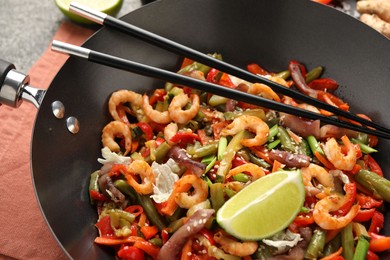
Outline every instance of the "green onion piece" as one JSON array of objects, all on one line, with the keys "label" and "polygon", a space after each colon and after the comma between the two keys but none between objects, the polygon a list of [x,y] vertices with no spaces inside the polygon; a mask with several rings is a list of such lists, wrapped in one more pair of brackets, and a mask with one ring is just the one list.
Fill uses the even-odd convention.
[{"label": "green onion piece", "polygon": [[214,107],[222,104],[226,104],[226,103],[228,99],[228,98],[216,95],[212,95],[209,100],[209,105]]},{"label": "green onion piece", "polygon": [[353,138],[351,138],[351,141],[356,144],[358,144],[362,152],[362,153],[366,154],[375,153],[373,152],[378,152],[377,150],[371,147],[357,139]]},{"label": "green onion piece", "polygon": [[369,250],[369,243],[370,237],[367,237],[363,235],[361,235],[358,240],[357,247],[356,245],[355,253],[353,259],[354,260],[365,260],[367,256],[368,248]]},{"label": "green onion piece", "polygon": [[289,70],[284,70],[286,71],[282,71],[276,74],[275,76],[281,78],[285,79],[286,81],[291,75],[291,74]]},{"label": "green onion piece", "polygon": [[274,142],[269,143],[266,145],[269,150],[271,150],[278,146],[281,142],[278,138],[277,140],[273,141]]},{"label": "green onion piece", "polygon": [[277,135],[280,140],[281,144],[281,146],[285,151],[294,152],[292,153],[296,152],[296,146],[294,145],[294,141],[293,141],[285,128],[281,126],[279,126],[278,129],[278,133]]},{"label": "green onion piece", "polygon": [[276,124],[272,126],[269,130],[269,135],[267,140],[268,142],[272,140],[278,133],[279,132],[279,128],[278,124]]},{"label": "green onion piece", "polygon": [[217,157],[216,156],[212,156],[212,160],[208,163],[206,167],[205,172],[206,173],[214,166],[216,161],[217,161]]},{"label": "green onion piece", "polygon": [[308,136],[307,139],[308,142],[311,150],[313,154],[317,151],[318,152],[323,155],[325,155],[319,144],[317,140],[314,136]]}]

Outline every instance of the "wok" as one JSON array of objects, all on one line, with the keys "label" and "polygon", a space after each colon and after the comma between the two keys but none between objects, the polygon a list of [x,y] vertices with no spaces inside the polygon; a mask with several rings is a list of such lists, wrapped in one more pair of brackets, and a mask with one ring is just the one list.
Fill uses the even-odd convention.
[{"label": "wok", "polygon": [[[325,76],[330,76],[342,84],[339,95],[349,102],[353,112],[368,114],[376,121],[389,126],[390,118],[388,98],[390,91],[388,84],[390,80],[390,45],[388,39],[355,19],[332,8],[306,0],[248,0],[244,1],[228,0],[163,0],[147,5],[121,18],[126,21],[206,53],[220,52],[227,62],[243,67],[252,62],[257,62],[270,71],[280,71],[286,69],[289,61],[293,59],[303,62],[310,68],[320,65],[326,67]],[[90,173],[101,167],[96,160],[100,155],[101,144],[100,137],[103,126],[110,121],[107,105],[109,94],[118,89],[127,88],[141,93],[163,85],[161,81],[110,68],[74,58],[70,58],[56,76],[47,92],[38,112],[33,133],[31,153],[33,179],[37,198],[45,218],[54,235],[69,257],[77,259],[106,259],[114,256],[108,247],[99,246],[93,243],[97,231],[94,226],[97,216],[95,208],[89,204],[88,186]],[[103,28],[82,46],[173,71],[177,69],[183,58],[111,29]],[[78,134],[72,134],[66,130],[64,119],[58,119],[53,116],[51,104],[58,100],[62,101],[66,109],[65,117],[74,116],[81,122]],[[390,165],[387,155],[390,151],[390,141],[380,140],[379,153],[374,156],[382,165],[386,177],[390,178]],[[390,235],[390,215],[386,214],[385,234]]]}]

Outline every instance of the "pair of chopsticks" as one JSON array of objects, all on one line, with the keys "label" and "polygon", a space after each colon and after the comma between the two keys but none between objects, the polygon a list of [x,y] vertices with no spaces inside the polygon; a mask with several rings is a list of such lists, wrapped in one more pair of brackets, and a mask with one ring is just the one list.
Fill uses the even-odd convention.
[{"label": "pair of chopsticks", "polygon": [[161,69],[89,49],[54,40],[52,44],[52,49],[59,52],[86,59],[92,62],[143,75],[194,88],[214,94],[226,97],[278,111],[313,120],[319,120],[325,123],[330,124],[360,132],[375,135],[383,138],[390,139],[390,130],[374,122],[367,120],[349,112],[337,108],[294,90],[285,87],[272,81],[205,54],[183,45],[130,24],[118,19],[75,2],[71,2],[69,10],[85,18],[94,22],[120,31],[131,35],[172,52],[199,62],[242,79],[253,83],[258,82],[263,83],[269,86],[276,92],[296,99],[333,113],[338,116],[346,118],[362,124],[361,126],[346,121],[331,117],[327,117],[319,114],[264,98],[233,89],[228,88]]}]

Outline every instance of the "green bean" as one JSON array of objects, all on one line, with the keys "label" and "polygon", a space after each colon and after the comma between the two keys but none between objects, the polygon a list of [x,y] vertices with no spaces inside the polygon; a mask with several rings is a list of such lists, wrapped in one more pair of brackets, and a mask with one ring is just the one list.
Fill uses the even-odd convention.
[{"label": "green bean", "polygon": [[250,179],[248,175],[244,173],[239,173],[237,174],[232,177],[233,179],[233,180],[245,183],[249,181]]},{"label": "green bean", "polygon": [[226,152],[227,144],[228,142],[226,137],[222,136],[221,136],[218,143],[218,150],[217,157],[219,161],[222,160],[223,157],[225,152]]},{"label": "green bean", "polygon": [[354,241],[352,229],[352,223],[349,223],[347,226],[342,229],[341,234],[341,240],[343,251],[342,250],[342,255],[345,259],[346,260],[351,260],[353,259],[354,251]]},{"label": "green bean", "polygon": [[286,71],[282,71],[276,74],[275,76],[281,78],[285,79],[286,81],[291,75],[291,74],[289,70],[284,70]]},{"label": "green bean", "polygon": [[224,192],[224,185],[221,183],[214,183],[210,185],[210,198],[211,204],[214,210],[216,211],[225,203]]},{"label": "green bean", "polygon": [[320,154],[324,155],[324,153],[319,144],[317,140],[314,136],[308,136],[307,139],[307,141],[313,154],[315,154],[315,152],[319,152]]},{"label": "green bean", "polygon": [[354,177],[357,182],[373,192],[373,196],[378,199],[383,199],[387,202],[390,202],[390,181],[383,177],[382,177],[375,173],[367,170],[360,170]]},{"label": "green bean", "polygon": [[116,187],[122,192],[130,196],[131,197],[133,196],[140,206],[141,205],[144,211],[148,218],[151,222],[154,225],[160,230],[164,229],[166,226],[165,220],[163,218],[158,212],[155,207],[150,197],[146,195],[142,195],[137,193],[126,181],[120,179],[114,182],[114,186]]},{"label": "green bean", "polygon": [[335,252],[340,248],[341,244],[341,235],[339,232],[332,240],[325,245],[324,253],[324,257],[325,256],[329,255]]},{"label": "green bean", "polygon": [[362,152],[362,153],[366,154],[375,153],[373,152],[378,152],[377,150],[371,147],[359,140],[354,138],[351,138],[351,141],[356,144],[358,144]]},{"label": "green bean", "polygon": [[319,67],[314,68],[310,71],[306,73],[305,83],[309,83],[314,80],[318,78],[319,78],[323,71],[323,67],[321,66],[317,66]]},{"label": "green bean", "polygon": [[290,136],[285,128],[281,126],[279,126],[278,129],[278,133],[277,135],[281,143],[281,147],[285,150],[290,152],[294,152],[296,151],[296,147],[293,142]]},{"label": "green bean", "polygon": [[164,141],[163,143],[162,143],[156,148],[155,153],[155,161],[159,163],[163,161],[163,160],[166,156],[170,150],[171,149],[171,145]]},{"label": "green bean", "polygon": [[309,245],[305,254],[305,258],[312,259],[316,259],[319,257],[320,257],[325,245],[325,240],[326,232],[323,230],[319,228],[316,228],[313,233],[313,235],[310,241]]},{"label": "green bean", "polygon": [[250,161],[251,162],[255,164],[264,168],[270,168],[268,167],[272,166],[263,159],[259,158],[251,153],[249,153]]},{"label": "green bean", "polygon": [[[90,178],[89,191],[93,191],[100,192],[99,189],[98,181],[99,175],[99,170],[98,170],[94,172],[90,175]],[[90,196],[90,204],[93,205],[95,204],[95,200]]]},{"label": "green bean", "polygon": [[370,238],[363,235],[362,235],[360,236],[359,237],[358,242],[356,247],[354,255],[353,260],[365,260],[367,256],[367,254],[369,247],[369,242]]}]

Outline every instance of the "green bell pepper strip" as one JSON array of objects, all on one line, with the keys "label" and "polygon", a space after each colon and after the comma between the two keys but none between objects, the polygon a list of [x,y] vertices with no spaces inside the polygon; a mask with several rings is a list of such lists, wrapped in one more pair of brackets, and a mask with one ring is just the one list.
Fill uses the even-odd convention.
[{"label": "green bell pepper strip", "polygon": [[212,207],[215,211],[219,211],[217,210],[225,203],[224,192],[224,185],[221,183],[214,183],[210,185],[210,199]]},{"label": "green bell pepper strip", "polygon": [[366,259],[369,247],[370,242],[369,244],[370,237],[369,237],[362,235],[361,235],[358,240],[354,255],[353,260],[364,260]]},{"label": "green bell pepper strip", "polygon": [[353,236],[352,223],[350,223],[342,229],[341,234],[341,240],[343,251],[342,250],[342,255],[345,259],[346,260],[353,260],[354,254],[354,240]]},{"label": "green bell pepper strip", "polygon": [[308,136],[307,139],[307,141],[313,154],[315,154],[315,152],[319,152],[321,155],[325,155],[319,144],[317,140],[314,136]]},{"label": "green bell pepper strip", "polygon": [[320,66],[313,68],[313,69],[306,73],[305,82],[308,83],[309,83],[314,80],[318,78],[319,78],[323,71],[323,67],[321,66]]}]

